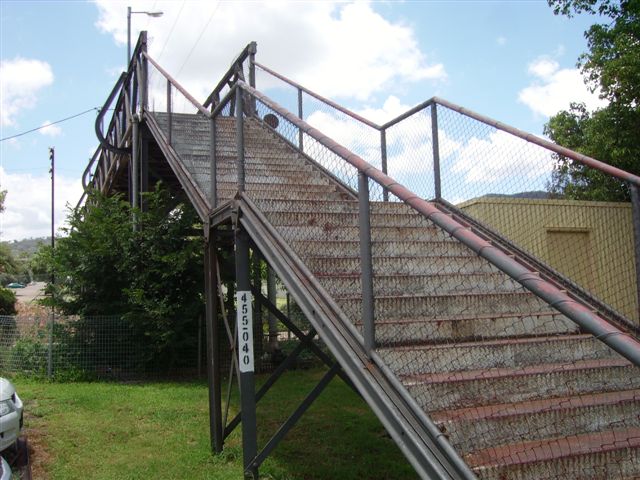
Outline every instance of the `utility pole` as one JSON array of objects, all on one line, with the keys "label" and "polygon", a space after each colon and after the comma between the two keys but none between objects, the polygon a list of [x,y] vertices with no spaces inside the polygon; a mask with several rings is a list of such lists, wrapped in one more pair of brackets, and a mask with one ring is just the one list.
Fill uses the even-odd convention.
[{"label": "utility pole", "polygon": [[[54,235],[55,231],[54,220],[55,220],[54,211],[55,200],[54,199],[55,185],[54,181],[55,175],[55,147],[49,147],[49,157],[51,164],[50,170],[51,178],[51,242],[52,254],[55,247],[55,239]],[[53,284],[55,279],[54,277],[54,273],[52,270],[51,279],[51,283]]]},{"label": "utility pole", "polygon": [[[49,147],[49,157],[51,164],[50,172],[51,176],[51,240],[52,258],[54,257],[55,251],[55,222],[54,209],[55,203],[54,199],[55,187],[55,147]],[[49,332],[49,337],[47,370],[48,378],[51,379],[53,372],[53,334],[55,318],[54,307],[52,303],[51,310]],[[55,275],[53,262],[52,261],[51,284],[51,290],[52,300],[55,293],[54,290]]]}]

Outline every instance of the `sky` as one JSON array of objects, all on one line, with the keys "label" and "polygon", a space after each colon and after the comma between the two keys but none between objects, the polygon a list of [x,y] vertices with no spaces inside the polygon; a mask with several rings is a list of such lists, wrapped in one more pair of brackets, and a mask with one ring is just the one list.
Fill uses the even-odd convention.
[{"label": "sky", "polygon": [[[132,44],[141,30],[148,30],[150,55],[202,102],[238,53],[250,40],[258,41],[257,61],[379,123],[435,95],[539,136],[548,118],[574,101],[584,101],[591,110],[604,104],[585,87],[575,62],[587,48],[583,33],[596,19],[590,16],[556,17],[545,1],[390,1],[378,2],[194,1],[58,1],[0,0],[0,138],[4,139],[80,113],[76,118],[0,142],[0,189],[8,191],[4,211],[0,216],[0,239],[5,241],[49,235],[51,227],[51,187],[48,147],[55,147],[56,171],[55,228],[63,227],[68,205],[75,206],[82,193],[80,178],[98,143],[93,129],[96,116],[126,64],[127,5],[135,11],[163,11],[162,17],[153,18],[141,13],[132,15]],[[316,118],[316,125],[341,133],[327,118]],[[483,175],[469,166],[464,175]],[[455,147],[463,156],[465,145]]]}]

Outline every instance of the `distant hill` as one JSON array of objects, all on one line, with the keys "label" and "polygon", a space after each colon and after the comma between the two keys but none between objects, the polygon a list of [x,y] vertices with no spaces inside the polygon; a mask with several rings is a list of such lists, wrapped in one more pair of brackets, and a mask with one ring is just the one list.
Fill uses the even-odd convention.
[{"label": "distant hill", "polygon": [[37,250],[40,244],[50,244],[51,237],[40,237],[38,238],[33,238],[3,242],[2,243],[8,246],[13,254],[16,258],[20,258],[25,256],[28,257],[32,256]]},{"label": "distant hill", "polygon": [[521,192],[513,194],[495,194],[493,193],[487,194],[480,198],[494,197],[503,198],[516,198],[539,199],[545,199],[556,198],[548,192],[544,191],[528,191],[526,192]]}]

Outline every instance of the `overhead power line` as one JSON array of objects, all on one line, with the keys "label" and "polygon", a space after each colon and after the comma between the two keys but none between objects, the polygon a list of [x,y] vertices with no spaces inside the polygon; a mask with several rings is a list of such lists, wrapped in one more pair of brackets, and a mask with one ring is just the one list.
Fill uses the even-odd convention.
[{"label": "overhead power line", "polygon": [[92,111],[98,111],[100,110],[97,106],[87,110],[65,118],[52,122],[46,124],[11,136],[0,139],[0,142],[8,140],[22,136],[36,131],[42,129],[49,127],[53,125],[67,121],[88,113]]}]

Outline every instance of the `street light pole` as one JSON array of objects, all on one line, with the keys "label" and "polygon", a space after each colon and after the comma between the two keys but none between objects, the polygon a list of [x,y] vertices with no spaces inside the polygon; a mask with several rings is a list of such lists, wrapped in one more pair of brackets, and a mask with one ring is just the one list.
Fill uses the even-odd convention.
[{"label": "street light pole", "polygon": [[131,14],[144,14],[155,18],[159,17],[163,15],[163,11],[148,12],[150,11],[133,11],[129,5],[127,8],[127,55],[126,64],[127,70],[131,57]]},{"label": "street light pole", "polygon": [[131,58],[131,15],[132,11],[130,6],[128,6],[127,9],[127,50],[126,67],[128,70],[128,66]]}]

